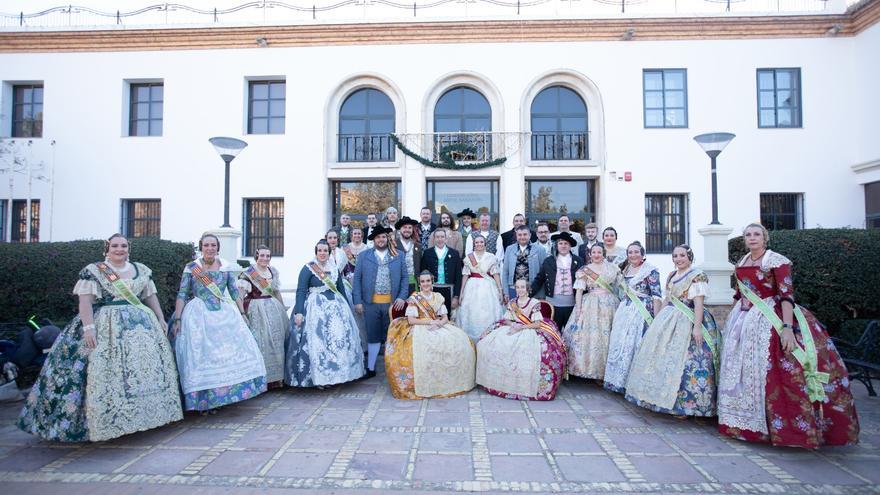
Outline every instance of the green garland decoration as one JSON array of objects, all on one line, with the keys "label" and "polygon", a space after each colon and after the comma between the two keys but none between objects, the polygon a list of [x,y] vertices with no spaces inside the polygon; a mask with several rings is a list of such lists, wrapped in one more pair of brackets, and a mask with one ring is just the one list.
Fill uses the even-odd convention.
[{"label": "green garland decoration", "polygon": [[476,146],[460,143],[444,146],[438,154],[439,162],[430,160],[419,155],[405,146],[394,133],[389,135],[395,146],[399,149],[406,155],[426,166],[436,168],[452,170],[473,170],[491,167],[498,166],[506,162],[506,157],[503,157],[488,161],[459,164],[452,158],[452,153],[458,152],[463,153],[474,153],[478,150]]}]

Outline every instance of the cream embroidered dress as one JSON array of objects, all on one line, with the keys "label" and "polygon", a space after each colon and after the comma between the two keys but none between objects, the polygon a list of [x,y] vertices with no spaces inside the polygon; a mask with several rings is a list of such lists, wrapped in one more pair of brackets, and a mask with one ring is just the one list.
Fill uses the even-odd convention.
[{"label": "cream embroidered dress", "polygon": [[706,338],[707,333],[717,344],[718,334],[714,318],[704,306],[703,315],[698,315],[705,329],[702,346],[698,348],[692,337],[693,325],[686,315],[673,305],[670,298],[676,298],[692,311],[694,306],[693,299],[698,296],[709,296],[708,278],[701,270],[693,268],[683,275],[671,274],[666,287],[666,305],[662,308],[645,334],[631,366],[626,385],[626,399],[634,403],[657,412],[679,415],[698,416],[714,416],[716,412],[716,375],[712,350]]},{"label": "cream embroidered dress", "polygon": [[[416,399],[459,395],[472,389],[474,385],[476,355],[473,342],[463,330],[449,323],[432,331],[428,325],[410,325],[406,317],[394,319],[389,328],[385,356],[386,372],[393,396],[399,399]],[[429,313],[413,295],[407,301],[406,316],[423,319],[430,318]],[[437,318],[447,314],[443,296],[435,291],[429,299],[423,299]]]},{"label": "cream embroidered dress", "polygon": [[[289,326],[289,319],[283,304],[276,295],[280,290],[280,279],[277,270],[273,267],[269,267],[269,271],[264,275],[258,272],[255,267],[253,272],[244,272],[240,275],[238,284],[242,293],[244,306],[250,324],[250,328],[261,352],[266,368],[266,383],[281,385],[284,375],[285,340]],[[270,284],[264,288],[259,287],[257,279],[261,278]]]},{"label": "cream embroidered dress", "polygon": [[[616,291],[622,279],[618,266],[605,262],[599,268],[591,264],[580,269],[576,274],[576,279],[573,288],[587,291],[582,298],[580,313],[573,313],[563,331],[568,351],[568,373],[580,377],[600,380],[604,378],[613,318],[620,301]],[[587,275],[587,267],[596,272],[604,283],[615,292],[611,292]]]},{"label": "cream embroidered dress", "polygon": [[[171,347],[153,311],[129,304],[93,263],[81,270],[72,294],[94,296],[94,323],[96,328],[97,346],[91,350],[83,346],[81,321],[78,315],[65,327],[54,344],[20,414],[19,428],[48,440],[70,442],[107,440],[139,431],[155,428],[182,418],[177,372]],[[133,278],[122,280],[141,300],[157,293],[149,268],[139,263],[132,263]]]},{"label": "cream embroidered dress", "polygon": [[456,314],[456,324],[461,328],[475,341],[493,324],[501,319],[503,308],[499,300],[499,288],[493,277],[498,273],[497,260],[493,253],[485,252],[482,256],[472,253],[477,263],[473,263],[470,255],[464,257],[462,274],[469,277],[463,289],[460,306]]}]

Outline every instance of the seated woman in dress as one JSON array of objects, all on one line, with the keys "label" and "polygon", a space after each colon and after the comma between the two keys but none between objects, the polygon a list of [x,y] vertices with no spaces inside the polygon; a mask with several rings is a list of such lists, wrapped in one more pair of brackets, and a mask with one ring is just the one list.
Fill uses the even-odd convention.
[{"label": "seated woman in dress", "polygon": [[738,301],[729,315],[725,328],[718,393],[719,430],[722,434],[744,440],[792,447],[815,448],[825,445],[849,445],[858,443],[859,424],[845,366],[825,329],[809,311],[794,303],[790,260],[766,248],[770,233],[761,224],[749,224],[742,233],[749,251],[736,266]]},{"label": "seated woman in dress", "polygon": [[261,351],[266,368],[266,378],[269,388],[277,388],[283,386],[285,341],[289,325],[289,321],[280,290],[280,278],[277,269],[270,265],[272,254],[268,246],[259,245],[254,255],[255,263],[242,272],[239,278],[239,286],[243,295],[243,306],[253,334]]},{"label": "seated woman in dress", "polygon": [[589,251],[589,262],[576,272],[574,287],[576,294],[575,310],[563,331],[568,351],[568,370],[571,375],[602,381],[604,378],[613,318],[620,301],[618,293],[622,279],[618,266],[607,261],[605,249],[602,244],[594,244]]},{"label": "seated woman in dress", "polygon": [[716,412],[716,368],[718,335],[714,318],[704,306],[704,300],[709,294],[708,277],[700,270],[692,267],[694,253],[686,244],[675,247],[672,256],[676,271],[670,274],[667,280],[665,305],[656,316],[642,339],[638,352],[633,360],[625,387],[627,400],[653,411],[675,415],[681,418],[688,416],[714,416]]},{"label": "seated woman in dress", "polygon": [[474,251],[466,256],[463,260],[462,279],[460,295],[460,304],[456,316],[456,323],[461,328],[475,341],[493,324],[501,318],[503,310],[503,291],[497,266],[497,258],[491,253],[486,251],[486,239],[481,235],[476,235],[473,239]]},{"label": "seated woman in dress", "polygon": [[204,234],[199,241],[200,258],[188,264],[184,269],[172,322],[172,332],[176,335],[174,344],[186,410],[215,413],[217,408],[254,397],[266,391],[266,369],[260,349],[246,321],[236,282],[239,267],[218,257],[219,241],[213,234]]},{"label": "seated woman in dress", "polygon": [[614,314],[609,346],[608,358],[605,371],[604,388],[619,393],[625,393],[625,385],[632,360],[639,347],[642,337],[661,308],[662,296],[659,272],[654,266],[645,261],[645,251],[640,242],[636,241],[627,246],[627,259],[622,268],[623,281],[621,285],[624,296]]},{"label": "seated woman in dress", "polygon": [[434,279],[431,273],[424,269],[418,279],[420,290],[408,298],[405,317],[397,318],[389,325],[385,356],[386,372],[393,396],[398,399],[415,399],[449,397],[466,393],[474,387],[475,365],[475,348],[469,336],[461,329],[449,323],[443,296],[432,291]]},{"label": "seated woman in dress", "polygon": [[525,279],[515,281],[516,297],[509,302],[504,317],[485,333],[477,345],[477,371],[476,382],[485,388],[488,393],[505,398],[517,400],[554,400],[559,385],[564,376],[567,358],[564,342],[554,322],[541,313],[541,301],[528,297],[529,284]]},{"label": "seated woman in dress", "polygon": [[166,336],[166,327],[149,268],[140,263],[128,261],[129,242],[117,233],[105,242],[105,261],[87,265],[79,274],[73,293],[79,297],[79,312],[60,334],[51,349],[20,415],[18,426],[23,430],[49,440],[67,442],[100,441],[158,427],[182,418],[174,357]]},{"label": "seated woman in dress", "polygon": [[285,383],[295,387],[325,387],[355,380],[364,376],[364,360],[357,322],[344,294],[342,273],[330,259],[330,247],[327,241],[322,239],[315,245],[315,258],[303,266],[299,274],[293,320],[290,327],[285,370]]}]

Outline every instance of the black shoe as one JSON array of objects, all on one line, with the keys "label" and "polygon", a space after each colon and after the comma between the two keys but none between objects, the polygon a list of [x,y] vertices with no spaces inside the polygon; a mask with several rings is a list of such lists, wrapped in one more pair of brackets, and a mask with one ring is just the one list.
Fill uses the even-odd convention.
[{"label": "black shoe", "polygon": [[372,378],[376,376],[376,371],[367,369],[362,377],[362,379],[368,379]]}]

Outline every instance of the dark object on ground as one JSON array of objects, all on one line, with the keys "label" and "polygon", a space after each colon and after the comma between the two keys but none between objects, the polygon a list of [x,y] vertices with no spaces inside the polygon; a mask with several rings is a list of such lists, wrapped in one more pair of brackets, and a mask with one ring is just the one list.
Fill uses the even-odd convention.
[{"label": "dark object on ground", "polygon": [[857,380],[863,383],[868,390],[869,396],[877,396],[873,387],[872,379],[880,379],[880,363],[874,357],[880,349],[880,320],[871,320],[865,325],[864,330],[858,340],[854,343],[835,337],[831,337],[842,355],[848,371],[850,380]]}]

